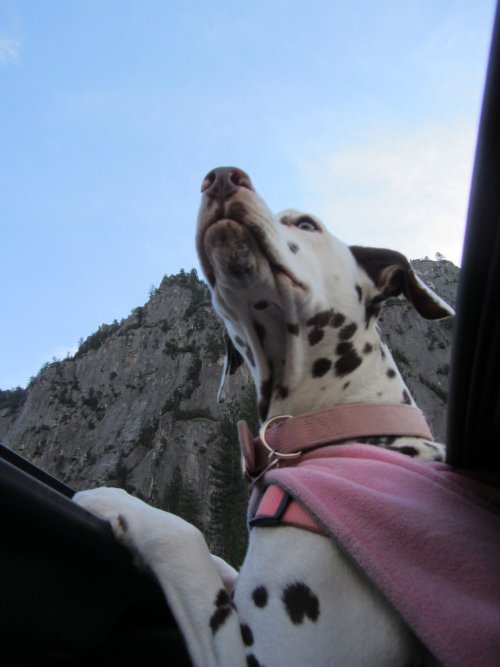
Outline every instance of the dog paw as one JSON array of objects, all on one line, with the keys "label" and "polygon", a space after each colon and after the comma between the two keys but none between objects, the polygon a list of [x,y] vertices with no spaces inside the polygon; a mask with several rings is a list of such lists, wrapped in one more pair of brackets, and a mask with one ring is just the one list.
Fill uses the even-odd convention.
[{"label": "dog paw", "polygon": [[109,523],[116,538],[123,543],[150,565],[156,561],[167,557],[182,560],[186,550],[201,539],[201,534],[196,528],[179,517],[155,508],[132,496],[122,489],[101,487],[95,489],[78,492],[73,498],[74,502],[84,509]]},{"label": "dog paw", "polygon": [[73,497],[73,501],[85,510],[103,520],[109,522],[116,537],[125,542],[130,528],[130,521],[127,517],[132,513],[136,513],[141,510],[139,503],[144,504],[139,500],[130,496],[124,489],[102,487],[94,489],[78,492]]}]

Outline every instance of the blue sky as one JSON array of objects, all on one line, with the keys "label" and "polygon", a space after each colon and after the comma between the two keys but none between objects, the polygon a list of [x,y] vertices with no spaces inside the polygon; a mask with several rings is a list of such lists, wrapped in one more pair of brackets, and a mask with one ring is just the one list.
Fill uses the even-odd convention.
[{"label": "blue sky", "polygon": [[273,210],[296,207],[319,215],[336,235],[350,243],[393,247],[414,259],[439,252],[459,264],[473,154],[494,9],[494,0],[362,0],[355,2],[336,0],[175,0],[0,0],[0,266],[2,285],[2,325],[0,329],[0,389],[23,386],[45,361],[65,356],[102,323],[122,318],[147,300],[151,285],[158,285],[164,275],[197,267],[193,241],[201,178],[214,166],[230,164],[244,168]]}]

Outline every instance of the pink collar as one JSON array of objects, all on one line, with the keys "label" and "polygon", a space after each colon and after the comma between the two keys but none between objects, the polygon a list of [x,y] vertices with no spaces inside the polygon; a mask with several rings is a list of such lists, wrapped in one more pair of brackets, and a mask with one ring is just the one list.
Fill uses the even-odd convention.
[{"label": "pink collar", "polygon": [[280,460],[298,458],[304,452],[317,448],[363,437],[388,436],[418,437],[432,440],[430,429],[421,411],[417,407],[400,404],[376,404],[358,403],[337,406],[331,409],[295,417],[287,415],[272,417],[261,426],[258,436],[254,438],[245,421],[238,421],[238,433],[243,456],[245,472],[253,478],[269,468],[277,465]]}]

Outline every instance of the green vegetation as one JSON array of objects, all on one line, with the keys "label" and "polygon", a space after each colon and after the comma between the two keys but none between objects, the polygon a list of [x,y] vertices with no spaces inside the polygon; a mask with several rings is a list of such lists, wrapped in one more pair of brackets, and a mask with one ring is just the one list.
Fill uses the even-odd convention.
[{"label": "green vegetation", "polygon": [[191,300],[183,316],[184,319],[187,319],[196,313],[200,308],[211,305],[211,303],[208,291],[206,287],[203,283],[199,282],[190,286],[191,292]]},{"label": "green vegetation", "polygon": [[421,374],[420,373],[419,378],[422,384],[423,384],[436,394],[442,401],[446,403],[448,399],[448,395],[446,391],[441,387]]},{"label": "green vegetation", "polygon": [[437,348],[442,349],[446,349],[446,343],[442,340],[438,334],[440,325],[444,325],[448,321],[443,319],[443,322],[435,323],[427,323],[427,335],[426,333],[428,351],[431,351]]},{"label": "green vegetation", "polygon": [[[250,386],[243,395],[229,402],[222,416],[218,421],[216,434],[207,442],[207,447],[200,447],[200,453],[208,454],[210,462],[208,471],[210,491],[208,501],[209,524],[207,528],[207,537],[214,552],[235,566],[239,566],[242,562],[247,546],[246,511],[248,500],[248,488],[242,474],[236,423],[238,419],[245,419],[253,431],[257,431],[258,425],[254,387]],[[162,506],[199,526],[200,522],[202,500],[195,486],[183,477],[180,469],[176,467],[172,479],[165,492]],[[176,421],[200,418],[215,420],[209,409],[199,408],[188,410],[179,410],[179,403],[182,398],[182,390],[178,387],[164,405],[163,412],[169,411]]]},{"label": "green vegetation", "polygon": [[214,417],[209,409],[197,408],[195,409],[183,410],[176,408],[172,408],[172,415],[175,421],[189,420],[194,419],[200,418],[207,419],[214,421]]},{"label": "green vegetation", "polygon": [[176,464],[172,478],[165,491],[163,499],[162,508],[181,517],[201,529],[202,528],[201,521],[201,501],[198,494],[196,485],[192,481],[184,479],[179,466]]},{"label": "green vegetation", "polygon": [[398,365],[404,364],[410,367],[410,363],[405,353],[399,349],[395,347],[392,351],[392,355],[394,359]]},{"label": "green vegetation", "polygon": [[168,355],[172,358],[174,358],[180,354],[191,353],[195,352],[195,345],[191,343],[183,346],[179,346],[176,342],[172,341],[167,341],[164,347],[163,352]]},{"label": "green vegetation", "polygon": [[[166,412],[172,412],[175,417],[186,411],[181,411],[179,407],[181,400],[190,398],[195,390],[200,386],[200,374],[202,367],[202,361],[198,347],[194,345],[189,347],[189,350],[192,354],[191,362],[182,383],[176,387],[170,397],[166,399],[162,409],[162,414]],[[180,417],[181,419],[187,417]]]},{"label": "green vegetation", "polygon": [[82,404],[92,410],[97,412],[99,408],[99,399],[101,395],[101,391],[96,393],[94,389],[90,387],[89,394],[82,399]]},{"label": "green vegetation", "polygon": [[207,354],[208,359],[213,362],[217,362],[220,357],[224,355],[225,349],[222,329],[221,331],[214,334],[208,334],[206,339],[205,350]]},{"label": "green vegetation", "polygon": [[209,467],[210,488],[209,503],[210,524],[208,531],[208,536],[215,553],[235,566],[241,565],[247,546],[246,515],[246,508],[248,500],[248,489],[242,475],[239,449],[237,445],[237,439],[236,424],[230,419],[226,418],[218,424],[218,434],[208,445],[212,453],[212,462]]},{"label": "green vegetation", "polygon": [[184,379],[185,384],[183,393],[185,398],[190,398],[195,389],[200,386],[200,374],[202,367],[202,361],[198,349],[196,349],[192,356],[191,363]]},{"label": "green vegetation", "polygon": [[127,490],[127,482],[128,472],[127,467],[124,461],[124,457],[122,453],[120,453],[115,469],[114,478],[118,487]]},{"label": "green vegetation", "polygon": [[68,384],[63,384],[58,390],[56,394],[58,400],[61,404],[66,406],[70,408],[76,408],[76,403],[72,397],[71,392],[72,387]]},{"label": "green vegetation", "polygon": [[130,316],[135,318],[135,321],[130,323],[126,328],[125,333],[143,326],[145,313],[145,308],[141,306],[133,309]]},{"label": "green vegetation", "polygon": [[[98,392],[91,387],[88,394],[82,398],[82,405],[88,408],[94,412],[96,416],[99,421],[103,418],[106,412],[106,407],[102,400],[102,392],[98,390]],[[92,419],[88,421],[89,428],[95,428],[95,423]]]},{"label": "green vegetation", "polygon": [[18,387],[10,390],[0,390],[0,410],[7,408],[11,414],[19,409],[20,409],[25,402],[27,397],[27,390],[20,387]]},{"label": "green vegetation", "polygon": [[248,487],[242,475],[240,449],[239,451],[236,422],[240,419],[245,419],[253,432],[257,430],[258,421],[256,416],[255,391],[252,385],[243,396],[230,402],[218,427],[218,433],[209,445],[212,452],[209,474],[211,492],[209,498],[209,513],[210,519],[209,538],[216,554],[220,556],[236,567],[241,566],[247,547],[246,513],[248,500]]},{"label": "green vegetation", "polygon": [[142,447],[149,449],[151,448],[155,436],[158,429],[159,421],[158,417],[151,423],[143,425],[140,432],[137,440],[137,444]]},{"label": "green vegetation", "polygon": [[74,356],[75,358],[79,358],[89,351],[99,349],[107,338],[108,338],[120,328],[121,322],[114,320],[112,324],[101,324],[97,330],[97,331],[90,335],[84,340],[80,338],[78,349]]}]

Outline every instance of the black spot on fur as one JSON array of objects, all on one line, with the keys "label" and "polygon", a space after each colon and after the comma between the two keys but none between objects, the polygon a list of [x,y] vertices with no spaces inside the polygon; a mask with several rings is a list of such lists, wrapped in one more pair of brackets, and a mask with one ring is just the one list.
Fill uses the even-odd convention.
[{"label": "black spot on fur", "polygon": [[308,337],[309,342],[311,346],[315,345],[316,344],[323,338],[324,334],[324,330],[320,328],[316,327],[314,327],[314,328],[310,330]]},{"label": "black spot on fur", "polygon": [[308,586],[302,583],[296,583],[288,586],[283,592],[282,599],[286,610],[293,624],[297,625],[302,623],[307,616],[314,623],[318,618],[320,613],[319,602],[317,597]]},{"label": "black spot on fur", "polygon": [[411,405],[412,404],[412,400],[410,395],[408,391],[405,389],[404,388],[402,396],[403,398],[402,402],[405,404]]},{"label": "black spot on fur", "polygon": [[227,604],[232,605],[232,603],[230,597],[228,593],[225,589],[220,589],[218,593],[215,602],[216,607],[221,607],[227,605]]},{"label": "black spot on fur", "polygon": [[[396,440],[396,436],[372,436],[368,437],[365,437],[358,440],[363,443],[368,444],[385,447],[393,444]],[[390,449],[392,447],[386,447]]]},{"label": "black spot on fur", "polygon": [[279,397],[279,398],[283,399],[287,397],[289,392],[287,387],[283,386],[280,386],[277,393]]},{"label": "black spot on fur", "polygon": [[262,343],[265,337],[266,333],[265,327],[263,325],[256,321],[254,321],[253,323],[258,338],[261,343]]},{"label": "black spot on fur", "polygon": [[263,300],[256,302],[253,307],[258,310],[263,310],[267,308],[268,308],[269,305],[267,301]]},{"label": "black spot on fur", "polygon": [[365,322],[367,327],[372,318],[376,318],[380,314],[381,306],[379,302],[375,300],[366,303],[365,310]]},{"label": "black spot on fur", "polygon": [[299,336],[299,324],[297,323],[287,323],[286,327],[288,332],[293,335]]},{"label": "black spot on fur", "polygon": [[232,607],[221,607],[215,611],[210,620],[210,627],[214,635],[225,622],[228,617],[232,612]]},{"label": "black spot on fur", "polygon": [[246,656],[247,667],[261,667],[261,665],[257,659],[253,654],[250,654]]},{"label": "black spot on fur", "polygon": [[218,593],[215,602],[216,610],[210,618],[210,625],[214,635],[225,622],[228,617],[232,612],[234,607],[230,597],[225,589],[221,589]]},{"label": "black spot on fur", "polygon": [[361,437],[357,439],[357,441],[363,444],[368,444],[378,446],[383,444],[384,437],[376,436],[374,437]]},{"label": "black spot on fur", "polygon": [[333,314],[333,310],[329,310],[327,311],[322,311],[318,313],[307,321],[306,324],[307,326],[322,327],[326,327],[331,321]]},{"label": "black spot on fur", "polygon": [[362,289],[357,283],[355,286],[359,301],[360,303],[362,300],[363,294]]},{"label": "black spot on fur", "polygon": [[319,358],[313,363],[312,370],[312,377],[321,377],[327,373],[330,369],[332,365],[332,361],[328,359],[324,358]]},{"label": "black spot on fur", "polygon": [[350,382],[348,381],[346,382],[345,382],[342,388],[342,390],[346,390],[350,384]]},{"label": "black spot on fur", "polygon": [[366,342],[363,348],[363,354],[365,354],[365,355],[370,353],[373,351],[373,347],[370,343]]},{"label": "black spot on fur", "polygon": [[357,325],[355,323],[351,323],[342,327],[339,332],[339,336],[340,340],[344,341],[349,339],[353,336],[357,329]]},{"label": "black spot on fur", "polygon": [[240,202],[234,202],[230,204],[228,211],[227,217],[236,220],[242,221],[247,214],[247,210],[244,204]]},{"label": "black spot on fur", "polygon": [[336,351],[339,356],[335,363],[335,373],[338,377],[342,377],[354,371],[357,367],[361,365],[362,361],[361,357],[358,355],[351,342],[347,341],[338,344]]},{"label": "black spot on fur", "polygon": [[408,456],[413,457],[417,456],[419,454],[418,450],[414,447],[405,445],[406,446],[396,447],[398,446],[392,447],[388,447],[388,449],[390,449],[394,451],[397,451]]},{"label": "black spot on fur", "polygon": [[395,369],[389,368],[386,373],[387,377],[391,378],[391,379],[395,377],[396,375]]},{"label": "black spot on fur", "polygon": [[244,624],[240,625],[242,639],[246,647],[247,646],[252,646],[254,642],[253,634],[251,629],[248,625]]},{"label": "black spot on fur", "polygon": [[268,593],[267,589],[263,586],[259,586],[253,591],[252,596],[255,605],[260,608],[264,608],[267,604],[268,600]]},{"label": "black spot on fur", "polygon": [[292,253],[296,254],[299,250],[299,246],[297,244],[293,243],[289,243],[288,246]]},{"label": "black spot on fur", "polygon": [[335,313],[332,318],[331,323],[330,323],[333,328],[338,328],[342,326],[345,321],[345,316],[340,313]]}]

